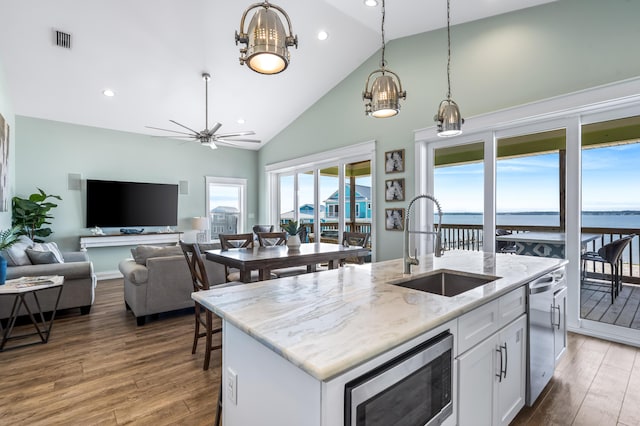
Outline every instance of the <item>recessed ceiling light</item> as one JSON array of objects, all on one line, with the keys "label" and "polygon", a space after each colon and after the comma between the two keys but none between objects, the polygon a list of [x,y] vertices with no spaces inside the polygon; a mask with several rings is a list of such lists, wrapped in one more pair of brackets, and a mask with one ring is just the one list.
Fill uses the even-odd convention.
[{"label": "recessed ceiling light", "polygon": [[112,97],[116,94],[115,93],[113,90],[109,89],[104,89],[102,92],[104,96],[111,97]]},{"label": "recessed ceiling light", "polygon": [[376,0],[364,0],[364,4],[369,7],[374,7],[378,5],[378,1]]},{"label": "recessed ceiling light", "polygon": [[325,40],[328,38],[328,34],[326,31],[322,30],[318,32],[317,36],[318,40],[324,41]]},{"label": "recessed ceiling light", "polygon": [[237,121],[238,124],[245,124],[245,120],[243,118],[239,118]]}]

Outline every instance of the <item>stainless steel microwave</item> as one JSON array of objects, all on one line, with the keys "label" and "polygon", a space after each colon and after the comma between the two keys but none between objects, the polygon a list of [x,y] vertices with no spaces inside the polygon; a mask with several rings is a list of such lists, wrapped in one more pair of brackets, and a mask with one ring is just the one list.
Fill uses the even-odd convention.
[{"label": "stainless steel microwave", "polygon": [[448,332],[444,332],[369,372],[345,384],[345,426],[410,426],[439,425],[453,413],[452,395],[453,369],[453,336]]}]

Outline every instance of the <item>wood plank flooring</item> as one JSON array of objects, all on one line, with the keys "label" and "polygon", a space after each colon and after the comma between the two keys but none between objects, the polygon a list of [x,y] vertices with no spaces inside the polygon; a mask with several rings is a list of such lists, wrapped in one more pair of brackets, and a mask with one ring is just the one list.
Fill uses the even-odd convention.
[{"label": "wood plank flooring", "polygon": [[581,318],[636,329],[640,329],[640,286],[624,284],[620,293],[612,305],[611,298],[607,285],[599,285],[594,281],[586,281],[581,288]]},{"label": "wood plank flooring", "polygon": [[96,293],[96,301],[89,315],[81,316],[76,312],[71,311],[56,318],[49,343],[0,352],[0,425],[172,425],[176,424],[213,425],[219,384],[221,357],[220,351],[213,351],[209,371],[203,371],[204,351],[204,338],[199,343],[196,355],[191,355],[194,315],[187,310],[176,314],[167,314],[147,321],[146,325],[137,328],[135,318],[124,308],[122,280],[99,281]]},{"label": "wood plank flooring", "polygon": [[640,349],[577,334],[569,333],[568,349],[558,366],[552,379],[536,402],[533,407],[524,407],[511,425],[550,425],[623,426],[640,425]]},{"label": "wood plank flooring", "polygon": [[[176,424],[213,425],[219,380],[221,358],[219,351],[212,353],[212,365],[208,371],[201,370],[204,358],[202,345],[193,357],[190,352],[193,327],[193,314],[187,312],[163,316],[137,328],[134,317],[124,309],[122,280],[100,281],[91,315],[83,316],[73,311],[56,319],[49,343],[0,353],[0,425],[172,425]],[[514,421],[513,425],[614,425],[623,426],[640,425],[640,349],[576,334],[569,334],[569,348],[551,381],[533,407],[525,407]]]}]

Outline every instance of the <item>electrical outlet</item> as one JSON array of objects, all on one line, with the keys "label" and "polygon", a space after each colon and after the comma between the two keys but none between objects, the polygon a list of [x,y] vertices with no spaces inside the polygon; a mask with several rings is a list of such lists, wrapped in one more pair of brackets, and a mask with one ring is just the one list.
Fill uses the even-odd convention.
[{"label": "electrical outlet", "polygon": [[235,405],[237,405],[237,374],[231,368],[227,368],[226,389],[226,393],[229,400]]}]

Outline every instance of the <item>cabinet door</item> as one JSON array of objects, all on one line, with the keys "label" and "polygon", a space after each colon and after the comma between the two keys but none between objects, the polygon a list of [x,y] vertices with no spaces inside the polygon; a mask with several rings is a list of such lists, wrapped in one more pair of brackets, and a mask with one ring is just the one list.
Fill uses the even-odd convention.
[{"label": "cabinet door", "polygon": [[555,364],[557,365],[560,359],[566,350],[567,342],[566,313],[567,289],[565,286],[564,288],[558,291],[554,294],[553,309],[552,308],[554,335],[554,342]]},{"label": "cabinet door", "polygon": [[475,426],[491,425],[494,408],[494,383],[497,379],[496,359],[500,355],[496,352],[497,344],[497,334],[482,342],[458,358],[458,397],[458,418],[460,426],[470,425]]},{"label": "cabinet door", "polygon": [[502,372],[497,384],[497,412],[495,425],[507,425],[513,420],[525,403],[526,391],[526,331],[527,327],[526,314],[521,317],[500,331],[498,336],[499,354],[497,370],[502,362]]}]

